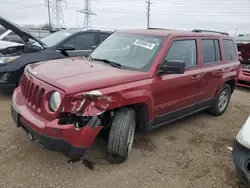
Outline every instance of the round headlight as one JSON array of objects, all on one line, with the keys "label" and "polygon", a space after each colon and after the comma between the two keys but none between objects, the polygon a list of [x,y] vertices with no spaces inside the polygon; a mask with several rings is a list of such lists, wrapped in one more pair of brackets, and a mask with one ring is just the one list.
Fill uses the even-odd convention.
[{"label": "round headlight", "polygon": [[57,111],[61,103],[61,99],[60,94],[59,92],[54,92],[50,97],[49,101],[49,105],[50,109],[54,112]]}]

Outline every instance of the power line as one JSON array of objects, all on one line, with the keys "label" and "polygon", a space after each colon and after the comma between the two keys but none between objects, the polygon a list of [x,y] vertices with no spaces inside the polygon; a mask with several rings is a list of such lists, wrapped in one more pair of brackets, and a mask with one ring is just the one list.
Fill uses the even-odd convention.
[{"label": "power line", "polygon": [[147,11],[146,15],[147,17],[147,28],[151,27],[150,26],[150,14],[151,8],[151,4],[150,0],[148,0],[146,1],[147,5],[146,9]]},{"label": "power line", "polygon": [[85,0],[85,8],[77,11],[84,14],[84,20],[83,27],[85,28],[89,28],[91,24],[91,15],[96,15],[90,8],[90,0]]},{"label": "power line", "polygon": [[62,3],[64,3],[66,6],[67,8],[67,1],[65,0],[55,0],[53,1],[52,12],[52,16],[55,22],[55,24],[54,24],[56,28],[65,28],[64,14],[63,13]]},{"label": "power line", "polygon": [[50,9],[51,7],[51,1],[49,0],[45,0],[47,8],[48,8],[48,15],[49,23],[50,31],[52,28],[51,15]]}]

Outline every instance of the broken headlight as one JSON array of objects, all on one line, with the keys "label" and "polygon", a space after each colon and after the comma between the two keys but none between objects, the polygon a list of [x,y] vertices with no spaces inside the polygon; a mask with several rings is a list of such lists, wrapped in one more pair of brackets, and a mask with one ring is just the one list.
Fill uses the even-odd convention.
[{"label": "broken headlight", "polygon": [[250,115],[247,120],[244,125],[243,125],[236,138],[237,141],[244,146],[250,149],[250,136],[249,138],[250,132]]},{"label": "broken headlight", "polygon": [[21,56],[14,56],[12,57],[0,57],[0,64],[8,63],[9,62],[13,61]]},{"label": "broken headlight", "polygon": [[57,92],[52,93],[49,99],[49,106],[51,111],[56,112],[58,109],[61,103],[61,98],[60,93],[56,91]]}]

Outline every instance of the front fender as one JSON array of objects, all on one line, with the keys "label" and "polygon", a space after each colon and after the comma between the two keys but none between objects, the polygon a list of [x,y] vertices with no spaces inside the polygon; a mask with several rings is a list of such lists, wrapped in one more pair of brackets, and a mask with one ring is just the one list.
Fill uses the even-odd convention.
[{"label": "front fender", "polygon": [[129,91],[118,93],[111,95],[112,102],[111,103],[108,108],[109,110],[125,106],[137,104],[142,103],[147,105],[148,111],[148,119],[149,121],[153,120],[154,114],[154,110],[153,112],[154,106],[154,104],[152,94],[150,91],[142,89],[138,89],[140,90]]}]

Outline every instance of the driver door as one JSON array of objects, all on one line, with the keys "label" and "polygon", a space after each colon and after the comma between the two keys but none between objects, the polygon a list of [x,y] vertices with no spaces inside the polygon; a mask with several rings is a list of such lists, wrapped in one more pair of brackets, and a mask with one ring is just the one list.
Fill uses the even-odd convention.
[{"label": "driver door", "polygon": [[70,57],[83,56],[87,57],[91,52],[92,51],[92,47],[96,45],[98,41],[97,40],[97,34],[93,32],[89,33],[87,33],[85,32],[74,36],[64,43],[64,44],[73,45],[75,46],[75,50],[69,51],[67,51]]},{"label": "driver door", "polygon": [[185,39],[181,38],[181,39],[176,38],[172,40],[172,43],[165,57],[165,60],[181,60],[185,61],[186,65],[184,74],[166,74],[156,77],[155,82],[153,85],[153,96],[155,104],[155,117],[154,125],[159,125],[171,120],[173,120],[197,110],[197,104],[199,99],[202,94],[202,91],[200,87],[201,82],[200,75],[200,61],[198,57],[199,52],[198,43],[198,38],[185,37]]}]

